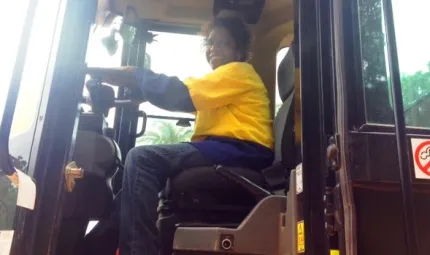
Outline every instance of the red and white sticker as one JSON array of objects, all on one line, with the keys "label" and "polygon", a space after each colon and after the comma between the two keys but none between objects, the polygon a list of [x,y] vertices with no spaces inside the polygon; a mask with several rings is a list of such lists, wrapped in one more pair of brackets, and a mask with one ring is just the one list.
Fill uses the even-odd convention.
[{"label": "red and white sticker", "polygon": [[414,162],[414,166],[415,178],[420,179],[430,179],[430,139],[425,139],[411,138],[411,144]]}]

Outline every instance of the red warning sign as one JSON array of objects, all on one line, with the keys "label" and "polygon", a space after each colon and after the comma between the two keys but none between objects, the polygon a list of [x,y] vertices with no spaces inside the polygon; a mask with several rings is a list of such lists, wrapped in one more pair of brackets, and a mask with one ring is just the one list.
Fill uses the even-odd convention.
[{"label": "red warning sign", "polygon": [[430,140],[426,139],[419,139],[413,138],[412,137],[411,142],[413,153],[414,161],[415,177],[418,179],[430,179]]}]

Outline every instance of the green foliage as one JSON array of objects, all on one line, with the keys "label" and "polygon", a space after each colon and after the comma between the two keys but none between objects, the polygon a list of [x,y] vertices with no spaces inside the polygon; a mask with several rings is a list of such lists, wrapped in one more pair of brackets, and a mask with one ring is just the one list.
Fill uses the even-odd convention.
[{"label": "green foliage", "polygon": [[365,90],[366,102],[366,109],[367,121],[371,122],[388,124],[393,122],[393,112],[390,106],[388,86],[387,67],[385,59],[385,35],[383,31],[382,12],[382,0],[359,0],[359,19],[361,47],[362,67],[363,73],[362,77]]},{"label": "green foliage", "polygon": [[420,71],[412,75],[402,75],[401,79],[402,85],[403,100],[404,104],[405,112],[405,117],[407,125],[411,126],[426,127],[430,127],[430,118],[427,116],[430,116],[430,61],[427,66],[428,68],[426,72]]},{"label": "green foliage", "polygon": [[[15,214],[16,206],[18,191],[17,187],[13,185],[7,177],[0,177],[0,230],[7,230],[13,228],[13,223]],[[27,166],[27,162],[20,155],[16,158],[11,156],[12,163],[14,167],[24,172]]]},{"label": "green foliage", "polygon": [[407,108],[414,104],[418,100],[422,97],[430,93],[430,61],[427,66],[428,68],[427,72],[419,71],[412,75],[402,75],[401,79],[404,105],[405,108]]},{"label": "green foliage", "polygon": [[16,187],[12,185],[10,181],[5,177],[0,177],[0,230],[12,229],[13,225],[14,217],[16,208],[17,194],[18,191]]},{"label": "green foliage", "polygon": [[[366,117],[368,122],[387,124],[393,124],[394,120],[392,99],[391,92],[390,75],[387,69],[386,56],[386,44],[382,16],[382,0],[359,0],[359,19],[361,45],[362,69],[363,73],[362,78],[365,91],[366,109]],[[426,72],[419,71],[412,75],[406,75],[404,73],[401,77],[404,106],[406,110],[405,115],[407,125],[426,127],[430,127],[430,118],[424,117],[430,113],[430,100],[428,95],[430,92],[430,61]],[[423,100],[425,97],[429,99]]]},{"label": "green foliage", "polygon": [[166,144],[175,144],[183,142],[189,142],[193,134],[193,128],[187,128],[176,126],[173,122],[169,121],[156,121],[149,130],[145,132],[145,135],[137,140],[136,143],[138,145],[143,145]]}]

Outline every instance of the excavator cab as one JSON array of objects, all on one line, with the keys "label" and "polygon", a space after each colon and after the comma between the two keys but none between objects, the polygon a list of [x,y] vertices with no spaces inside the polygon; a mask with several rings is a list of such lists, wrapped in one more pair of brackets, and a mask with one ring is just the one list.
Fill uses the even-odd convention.
[{"label": "excavator cab", "polygon": [[[160,194],[159,218],[157,223],[160,233],[162,254],[182,253],[196,251],[214,253],[284,254],[293,251],[294,245],[285,245],[280,241],[286,239],[293,240],[289,229],[293,229],[295,209],[287,210],[287,200],[293,207],[294,195],[289,192],[290,199],[286,199],[290,186],[294,186],[294,178],[289,178],[296,165],[300,162],[297,158],[294,130],[295,115],[294,108],[295,75],[296,65],[294,47],[289,44],[290,48],[280,61],[276,77],[277,93],[280,99],[279,108],[274,119],[275,151],[275,161],[271,167],[258,171],[242,168],[232,168],[218,165],[188,169],[169,179],[165,188]],[[91,110],[80,114],[75,146],[75,161],[78,166],[82,167],[89,178],[77,181],[77,185],[65,200],[68,214],[63,214],[62,226],[69,226],[60,233],[58,254],[76,254],[80,247],[85,250],[84,230],[90,220],[103,220],[103,213],[107,213],[113,197],[121,188],[121,162],[122,152],[131,149],[130,143],[121,145],[121,136],[115,141],[117,130],[108,127],[106,118],[111,109],[119,110],[131,120],[141,117],[143,123],[139,134],[126,134],[137,138],[145,133],[148,114],[143,111],[138,111],[126,90],[122,91],[122,95],[116,97],[114,88],[105,84],[99,80],[90,78],[86,83],[89,95],[86,101],[91,105]],[[211,14],[215,15],[221,11],[233,11],[243,16],[250,26],[258,24],[263,15],[264,8],[274,8],[260,0],[242,4],[235,2],[229,4],[215,0]],[[128,54],[128,61],[149,66],[146,52],[142,52],[148,47],[149,27],[165,25],[167,21],[144,17],[135,22],[136,29],[135,38],[140,49],[135,56]],[[114,38],[109,38],[110,34],[101,40],[107,48],[119,50]],[[130,6],[125,10],[138,12],[140,7]],[[123,130],[124,122],[119,124],[119,132]],[[168,10],[175,10],[172,6],[167,5]],[[130,18],[122,17],[125,22]],[[81,240],[75,237],[81,235]]]},{"label": "excavator cab", "polygon": [[423,27],[429,23],[426,1],[336,0],[139,0],[31,0],[10,2],[1,16],[9,40],[0,40],[4,67],[0,75],[0,84],[10,84],[0,95],[0,229],[0,254],[63,255],[93,254],[114,255],[118,247],[119,231],[118,220],[113,220],[118,208],[115,198],[121,189],[123,166],[127,153],[137,145],[188,142],[195,118],[188,114],[172,114],[145,103],[137,103],[130,89],[109,85],[87,74],[87,67],[139,66],[180,78],[200,75],[208,71],[206,60],[199,52],[202,45],[201,28],[213,16],[223,12],[242,16],[254,34],[250,61],[266,86],[272,104],[275,159],[270,167],[257,171],[220,165],[186,170],[170,178],[159,195],[158,220],[162,255],[181,254],[329,255],[428,254],[429,246],[426,240],[430,227],[424,220],[430,209],[427,202],[429,187],[429,127],[428,123],[429,65],[428,38],[425,33],[411,34],[411,27]]}]

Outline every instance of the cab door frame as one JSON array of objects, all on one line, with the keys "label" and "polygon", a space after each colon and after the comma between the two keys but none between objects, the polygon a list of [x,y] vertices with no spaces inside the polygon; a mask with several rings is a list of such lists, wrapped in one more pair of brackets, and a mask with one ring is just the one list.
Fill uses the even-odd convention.
[{"label": "cab door frame", "polygon": [[[30,254],[39,255],[55,254],[55,245],[62,213],[61,207],[63,198],[65,194],[64,181],[65,177],[64,172],[65,167],[72,158],[74,149],[73,145],[76,134],[78,121],[78,106],[81,99],[86,69],[85,59],[90,27],[94,20],[97,3],[97,0],[59,0],[58,16],[54,41],[51,53],[51,57],[46,76],[44,89],[38,114],[38,122],[34,131],[35,135],[32,143],[31,156],[28,166],[28,174],[36,182],[37,196],[34,210],[18,209],[15,218],[14,224],[15,234],[11,251],[11,255]],[[37,7],[37,0],[32,0],[28,14],[34,12]],[[24,44],[20,49],[24,56],[18,61],[25,61],[25,51],[28,46]],[[26,41],[30,35],[30,30],[21,40]],[[29,26],[31,22],[31,16],[27,21],[25,25]],[[21,77],[13,82],[19,85]],[[23,70],[14,69],[19,73]]]},{"label": "cab door frame", "polygon": [[[297,249],[297,254],[303,254],[328,255],[331,248],[337,248],[337,242],[332,243],[326,232],[326,214],[325,191],[335,184],[330,178],[327,162],[326,149],[329,144],[330,137],[334,135],[335,116],[334,99],[334,81],[333,74],[334,60],[332,56],[333,49],[332,26],[332,1],[320,0],[295,0],[296,16],[295,38],[298,43],[296,49],[296,68],[299,67],[300,75],[301,121],[302,128],[301,132],[302,178],[303,191],[297,191],[297,200],[298,204],[297,213],[298,220],[297,225],[304,224],[304,249]],[[301,239],[298,232],[297,240]],[[297,184],[300,185],[300,179]]]},{"label": "cab door frame", "polygon": [[[394,121],[384,119],[391,124],[369,124],[366,114],[366,104],[363,77],[360,27],[359,0],[334,0],[334,24],[336,73],[337,105],[337,129],[340,139],[338,138],[340,167],[339,172],[339,180],[342,193],[342,207],[341,250],[342,254],[353,255],[358,254],[357,241],[358,236],[357,219],[357,208],[355,204],[358,195],[353,193],[356,187],[375,189],[383,192],[389,190],[397,190],[397,183],[401,192],[404,213],[403,217],[405,246],[407,254],[419,254],[414,217],[412,190],[412,183],[410,170],[411,162],[408,157],[409,146],[407,142],[407,133],[423,136],[429,132],[422,129],[406,128],[405,124],[399,71],[392,5],[392,0],[381,0],[382,19],[386,22],[382,25],[385,29],[384,38],[386,42],[390,77],[392,86],[383,99],[388,102],[388,92],[392,95],[394,109],[390,109]],[[363,221],[363,216],[361,226],[372,226],[371,220]],[[380,253],[383,249],[379,250],[375,247],[366,247]],[[373,142],[374,147],[368,146],[369,139]],[[378,155],[371,160],[369,155]],[[382,149],[386,151],[375,154]],[[397,156],[397,160],[391,159]],[[389,246],[390,240],[386,240]],[[383,247],[379,242],[379,246]]]}]

